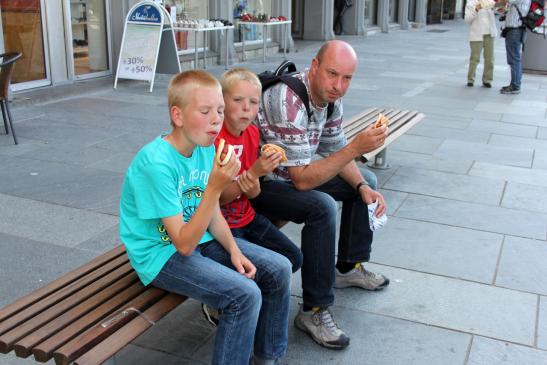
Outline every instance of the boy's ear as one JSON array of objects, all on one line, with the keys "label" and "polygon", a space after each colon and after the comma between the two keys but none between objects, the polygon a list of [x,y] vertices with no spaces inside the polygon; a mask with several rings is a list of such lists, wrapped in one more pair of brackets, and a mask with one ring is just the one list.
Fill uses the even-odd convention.
[{"label": "boy's ear", "polygon": [[182,127],[183,123],[182,111],[180,107],[173,105],[170,109],[170,117],[172,122],[175,127]]}]

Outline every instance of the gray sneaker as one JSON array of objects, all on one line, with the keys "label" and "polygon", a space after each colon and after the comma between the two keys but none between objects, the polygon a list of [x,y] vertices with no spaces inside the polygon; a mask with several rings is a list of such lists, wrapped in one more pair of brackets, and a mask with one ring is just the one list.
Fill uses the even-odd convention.
[{"label": "gray sneaker", "polygon": [[301,305],[299,312],[295,318],[294,323],[297,328],[309,334],[315,342],[322,346],[333,349],[342,349],[348,346],[350,341],[349,337],[342,332],[335,322],[328,308],[321,308],[317,310],[312,310],[304,312]]},{"label": "gray sneaker", "polygon": [[340,273],[336,268],[336,277],[334,286],[335,288],[358,287],[368,290],[374,291],[375,290],[380,290],[388,286],[390,282],[388,278],[383,275],[372,272],[367,270],[359,263],[356,268],[344,274]]}]

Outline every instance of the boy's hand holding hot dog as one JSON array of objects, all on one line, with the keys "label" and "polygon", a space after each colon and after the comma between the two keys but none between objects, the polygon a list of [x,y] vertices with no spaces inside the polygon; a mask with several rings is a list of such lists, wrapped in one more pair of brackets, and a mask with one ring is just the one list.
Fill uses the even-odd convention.
[{"label": "boy's hand holding hot dog", "polygon": [[[239,160],[233,152],[233,146],[224,146],[223,142],[221,147],[226,147],[226,149],[220,148],[215,157],[215,160],[208,183],[208,187],[220,193],[233,181],[239,171],[241,165]],[[231,151],[227,153],[226,150]]]},{"label": "boy's hand holding hot dog", "polygon": [[[271,144],[267,144],[262,147],[260,156],[250,169],[251,173],[258,178],[267,175],[278,167],[280,162],[286,161],[286,157],[284,155],[284,150],[280,147]],[[270,146],[276,146],[273,148]]]}]

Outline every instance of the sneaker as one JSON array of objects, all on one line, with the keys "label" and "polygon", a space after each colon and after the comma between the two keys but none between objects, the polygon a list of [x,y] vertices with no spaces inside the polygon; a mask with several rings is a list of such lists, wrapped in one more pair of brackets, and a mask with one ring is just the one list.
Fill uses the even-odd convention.
[{"label": "sneaker", "polygon": [[489,82],[483,82],[483,87],[488,88],[492,88],[492,84]]},{"label": "sneaker", "polygon": [[220,311],[207,305],[207,304],[202,303],[201,308],[206,320],[214,326],[218,326],[220,314]]},{"label": "sneaker", "polygon": [[467,82],[467,87],[473,87],[474,85],[474,83],[472,82]]},{"label": "sneaker", "polygon": [[309,334],[315,342],[322,346],[333,349],[342,349],[348,346],[350,341],[349,337],[342,332],[335,322],[328,308],[315,308],[309,311],[303,311],[302,305],[299,312],[295,318],[294,323],[297,328]]},{"label": "sneaker", "polygon": [[336,277],[334,286],[335,288],[358,287],[367,290],[380,290],[388,286],[390,282],[388,278],[383,275],[366,270],[359,262],[354,269],[344,274],[340,273],[338,269],[336,269]]},{"label": "sneaker", "polygon": [[505,94],[518,94],[520,93],[520,89],[517,89],[512,86],[513,85],[507,85],[509,86],[505,86],[500,89],[500,93]]}]

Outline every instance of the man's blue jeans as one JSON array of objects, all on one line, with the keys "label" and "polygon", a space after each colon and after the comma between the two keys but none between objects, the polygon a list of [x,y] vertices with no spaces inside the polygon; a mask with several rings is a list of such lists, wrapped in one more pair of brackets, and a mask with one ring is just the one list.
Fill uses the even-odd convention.
[{"label": "man's blue jeans", "polygon": [[294,244],[291,240],[265,217],[256,212],[254,220],[244,227],[231,229],[233,236],[242,238],[246,240],[279,253],[288,258],[292,265],[292,272],[295,272],[302,267],[303,256],[299,247]]},{"label": "man's blue jeans", "polygon": [[511,70],[511,85],[513,89],[520,90],[522,77],[522,65],[521,58],[523,46],[526,36],[526,32],[525,28],[508,28],[505,40],[507,62]]},{"label": "man's blue jeans", "polygon": [[[344,262],[360,262],[369,261],[373,235],[369,227],[367,207],[353,187],[337,176],[326,183],[310,191],[298,191],[291,182],[265,181],[261,184],[261,194],[251,201],[255,210],[273,220],[288,220],[297,223],[304,223],[301,236],[301,247],[303,254],[302,276],[303,300],[306,305],[323,307],[332,305],[334,301],[335,257],[336,219],[338,208],[337,200],[343,202],[338,247],[338,260]],[[360,171],[371,187],[376,190],[377,181],[376,176],[366,168]]]},{"label": "man's blue jeans", "polygon": [[215,240],[202,244],[189,256],[184,256],[176,252],[166,263],[151,285],[193,298],[215,308],[222,309],[214,345],[213,364],[233,364],[248,365],[254,345],[254,354],[266,359],[275,359],[283,357],[286,353],[288,338],[288,317],[290,293],[291,264],[286,258],[279,254],[241,239],[235,238],[242,253],[258,268],[254,282],[235,271],[231,263],[230,256],[222,246]]}]

